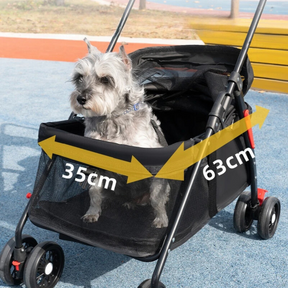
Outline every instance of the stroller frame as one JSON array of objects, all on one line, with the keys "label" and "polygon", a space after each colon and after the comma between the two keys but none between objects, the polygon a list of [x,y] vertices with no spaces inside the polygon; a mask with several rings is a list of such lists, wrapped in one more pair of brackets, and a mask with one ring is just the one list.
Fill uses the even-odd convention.
[{"label": "stroller frame", "polygon": [[[226,91],[219,94],[210,112],[204,136],[204,140],[208,138],[219,130],[220,125],[227,113],[227,109],[230,105],[233,98],[236,104],[236,110],[239,115],[240,119],[246,117],[247,115],[242,88],[243,84],[241,79],[240,72],[247,56],[248,50],[267,0],[260,0],[249,30],[235,66],[234,70],[230,75]],[[175,240],[175,234],[187,202],[191,189],[194,184],[196,176],[200,169],[202,159],[193,166],[190,178],[187,184],[177,212],[169,228],[162,246],[159,252],[155,255],[139,258],[135,258],[142,261],[148,262],[158,260],[151,279],[146,280],[140,284],[138,288],[162,288],[166,286],[160,282],[160,277],[162,273],[171,245]],[[249,170],[251,182],[251,197],[245,202],[240,196],[235,209],[244,209],[240,204],[245,203],[245,210],[239,212],[241,216],[234,216],[234,226],[238,232],[243,232],[249,229],[250,220],[259,220],[259,215],[261,211],[264,197],[257,187],[257,181],[256,162],[249,154]],[[11,246],[11,256],[13,253],[13,259],[8,260],[16,267],[11,279],[0,269],[0,277],[10,285],[21,283],[23,276],[23,271],[27,256],[27,250],[23,245],[23,239],[25,236],[21,234],[28,218],[28,213],[31,201],[36,195],[33,194],[26,207],[18,223],[15,233],[15,237]],[[106,52],[112,52],[116,43],[133,7],[135,0],[130,0],[108,47]],[[271,238],[274,234],[277,226],[280,215],[280,202],[278,201],[273,207],[275,211],[276,220],[271,233],[260,233],[260,236],[265,239]],[[245,144],[254,151],[254,144],[253,139],[247,130],[244,135]],[[243,219],[235,219],[235,217],[242,217],[249,215],[249,223],[239,224]],[[53,158],[48,163],[47,174],[53,165]],[[48,287],[54,287],[59,279],[58,277],[53,285]],[[76,114],[71,113],[69,120],[73,118]],[[273,217],[273,215],[267,212],[267,217]],[[207,150],[203,148],[202,153]],[[44,183],[44,179],[40,179]],[[36,246],[32,243],[31,246]]]}]

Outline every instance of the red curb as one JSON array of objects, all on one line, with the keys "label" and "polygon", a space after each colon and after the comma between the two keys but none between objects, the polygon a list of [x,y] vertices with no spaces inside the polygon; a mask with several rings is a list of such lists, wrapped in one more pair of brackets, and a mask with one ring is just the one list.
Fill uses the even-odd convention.
[{"label": "red curb", "polygon": [[[27,59],[55,61],[74,62],[83,57],[87,54],[87,46],[83,41],[73,40],[44,39],[19,38],[0,37],[0,57],[5,58]],[[130,53],[134,51],[145,47],[162,46],[167,46],[169,45],[156,44],[134,43],[130,43],[124,46],[127,53]],[[109,42],[95,42],[91,41],[92,45],[96,46],[100,51],[105,52],[108,46]],[[115,50],[118,51],[120,43],[116,43]]]}]

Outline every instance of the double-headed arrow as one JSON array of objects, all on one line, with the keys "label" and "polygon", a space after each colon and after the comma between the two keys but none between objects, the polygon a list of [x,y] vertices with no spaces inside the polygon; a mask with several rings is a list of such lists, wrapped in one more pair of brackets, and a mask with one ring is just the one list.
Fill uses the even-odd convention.
[{"label": "double-headed arrow", "polygon": [[155,177],[160,178],[179,180],[184,181],[184,170],[191,166],[220,148],[256,125],[259,124],[260,130],[269,112],[269,110],[259,106],[256,106],[256,111],[250,115],[236,122],[199,143],[185,150],[184,149],[184,141],[178,148],[157,174]]},{"label": "double-headed arrow", "polygon": [[98,153],[80,148],[66,144],[61,143],[56,141],[56,136],[53,136],[38,143],[51,160],[53,155],[54,154],[96,167],[113,172],[123,175],[128,176],[127,183],[129,183],[152,177],[153,176],[133,155],[130,162],[122,160],[112,157]]},{"label": "double-headed arrow", "polygon": [[[269,112],[269,110],[256,105],[256,111],[250,115],[236,122],[199,143],[185,150],[184,149],[184,141],[178,148],[160,170],[155,177],[160,178],[179,180],[184,181],[184,170],[220,148],[259,123],[260,130]],[[131,161],[126,161],[98,153],[62,143],[56,141],[56,135],[49,138],[38,143],[51,159],[54,154],[96,167],[116,173],[127,176],[127,183],[133,182],[152,177],[154,176],[132,155],[131,157]]]}]

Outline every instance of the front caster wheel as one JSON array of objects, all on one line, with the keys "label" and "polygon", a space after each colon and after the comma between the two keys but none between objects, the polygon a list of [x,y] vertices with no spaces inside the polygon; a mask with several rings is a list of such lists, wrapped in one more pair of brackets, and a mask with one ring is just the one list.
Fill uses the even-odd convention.
[{"label": "front caster wheel", "polygon": [[27,260],[24,271],[24,282],[27,288],[36,288],[40,287],[51,288],[55,286],[59,280],[61,276],[64,266],[64,254],[62,248],[57,244],[53,242],[47,241],[37,245],[30,254]]},{"label": "front caster wheel", "polygon": [[245,232],[249,230],[253,222],[253,214],[251,208],[251,193],[245,191],[240,195],[238,199],[235,207],[233,221],[234,227],[236,231],[241,233]]},{"label": "front caster wheel", "polygon": [[[19,277],[19,273],[17,273],[16,268],[12,263],[14,259],[13,257],[15,246],[15,237],[12,237],[7,243],[4,247],[0,255],[0,277],[2,281],[9,285],[17,285],[21,284],[22,280],[22,277]],[[29,235],[22,235],[22,244],[27,256],[37,244],[37,242],[34,238]]]},{"label": "front caster wheel", "polygon": [[[137,287],[140,288],[151,288],[151,279],[149,279],[144,281]],[[160,280],[157,288],[166,288],[166,287],[162,282],[161,284]]]},{"label": "front caster wheel", "polygon": [[259,218],[258,220],[257,231],[260,237],[264,239],[269,239],[273,237],[276,231],[280,216],[281,207],[280,202],[276,197],[267,197],[264,201],[260,209]]}]

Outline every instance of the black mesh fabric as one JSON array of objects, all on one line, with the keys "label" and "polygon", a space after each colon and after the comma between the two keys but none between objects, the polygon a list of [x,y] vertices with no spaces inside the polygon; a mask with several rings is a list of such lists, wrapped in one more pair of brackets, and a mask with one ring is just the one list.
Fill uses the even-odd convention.
[{"label": "black mesh fabric", "polygon": [[[108,200],[104,201],[103,210],[98,222],[94,223],[84,223],[81,218],[88,209],[90,200],[88,192],[90,186],[75,181],[75,177],[67,180],[62,177],[65,172],[65,163],[73,164],[76,171],[79,166],[85,167],[86,166],[71,160],[60,157],[56,157],[50,161],[47,155],[43,152],[40,159],[40,163],[36,182],[34,192],[38,194],[33,201],[29,213],[30,220],[36,225],[51,229],[59,233],[63,234],[90,245],[101,247],[120,253],[137,257],[144,257],[155,253],[164,237],[166,229],[153,228],[152,223],[154,215],[151,205],[139,206],[133,209],[128,209],[122,205],[127,201],[132,200],[126,195],[118,197],[108,189],[104,189],[104,194],[108,193]],[[179,187],[179,183],[175,181],[169,181],[172,192],[167,208],[168,216],[170,217]],[[136,186],[144,188],[150,184],[152,179],[135,182]],[[41,183],[41,179],[47,172],[47,165],[42,164],[51,162],[51,167],[44,182]],[[143,189],[139,191],[139,195],[147,192]],[[126,190],[132,184],[127,184]],[[105,175],[105,171],[101,171],[102,175]],[[121,193],[118,188],[117,194]],[[116,173],[114,177],[118,180]],[[113,174],[109,172],[109,177]]]},{"label": "black mesh fabric", "polygon": [[[168,143],[168,147],[147,149],[105,142],[83,137],[84,131],[83,119],[78,118],[71,120],[41,124],[39,131],[39,142],[56,135],[57,142],[70,145],[126,161],[130,161],[133,155],[155,176],[183,141],[186,149],[201,141],[210,110],[218,94],[224,91],[240,50],[234,48],[207,46],[182,46],[180,47],[165,47],[149,48],[137,51],[131,54],[136,77],[145,87],[147,100],[151,105],[154,112],[161,121],[161,127]],[[130,184],[126,184],[127,177],[97,169],[97,163],[92,168],[79,160],[78,162],[55,155],[51,159],[42,151],[28,218],[36,225],[52,230],[78,241],[134,257],[144,257],[156,255],[160,250],[170,226],[161,229],[152,227],[154,216],[151,205],[138,205],[133,209],[128,209],[122,204],[147,197],[153,178],[146,179]],[[247,162],[209,182],[205,179],[202,172],[205,165],[210,164],[216,159],[225,159],[245,149],[243,136],[240,136],[203,160],[188,199],[187,205],[178,227],[172,249],[176,248],[191,237],[208,222],[210,218],[234,200],[250,183]],[[75,181],[76,172],[81,167],[87,169],[87,176],[94,171],[101,175],[116,179],[116,190],[112,191],[111,186],[104,190],[106,197],[102,213],[97,223],[84,223],[81,218],[89,208],[89,185],[85,181],[81,183]],[[185,181],[168,180],[171,190],[166,208],[170,225],[175,217],[184,192],[187,188],[193,166],[185,170]],[[248,57],[241,73],[244,80],[244,94],[248,91],[253,79],[253,73]],[[223,125],[229,125],[238,119],[232,102],[229,114]],[[73,165],[73,178],[65,179],[67,165]]]}]

